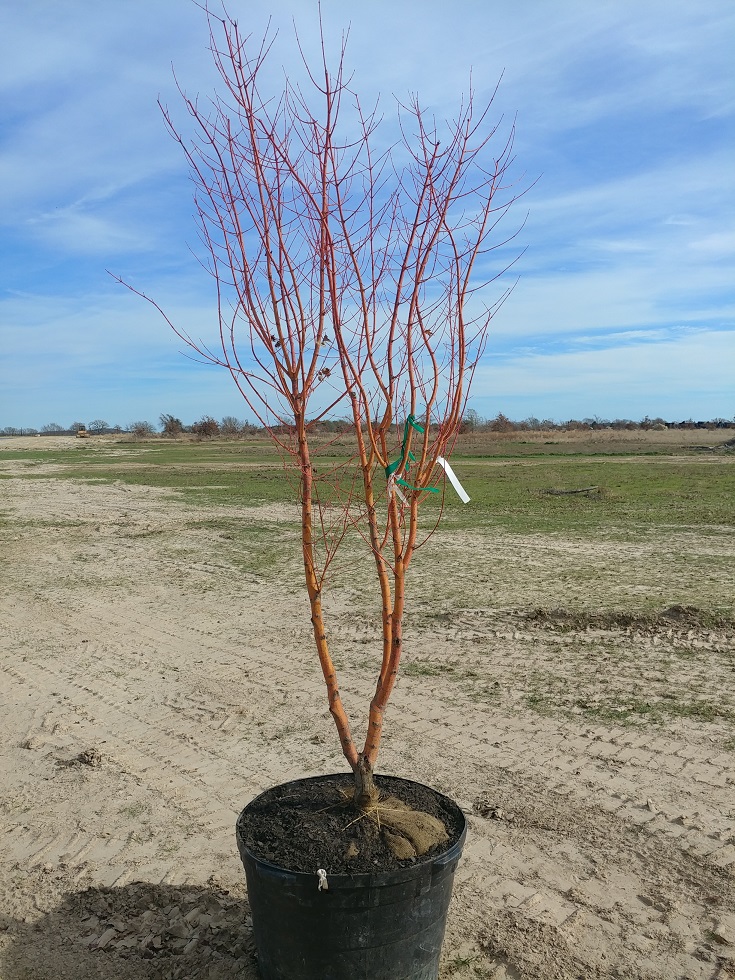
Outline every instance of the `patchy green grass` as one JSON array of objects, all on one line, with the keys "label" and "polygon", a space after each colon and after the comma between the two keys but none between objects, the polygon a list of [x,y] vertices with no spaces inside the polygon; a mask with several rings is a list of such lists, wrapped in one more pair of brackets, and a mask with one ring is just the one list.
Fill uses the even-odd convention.
[{"label": "patchy green grass", "polygon": [[[689,527],[721,529],[723,525],[732,525],[732,486],[735,469],[734,461],[728,458],[713,460],[685,460],[675,457],[639,457],[623,460],[610,457],[574,457],[509,461],[501,466],[491,460],[456,460],[454,469],[471,498],[471,504],[464,507],[448,487],[446,497],[447,515],[452,524],[463,527],[494,527],[513,532],[557,532],[587,535],[602,533],[611,538],[627,539],[652,529]],[[597,491],[586,494],[553,495],[546,490],[572,490],[597,486]]]},{"label": "patchy green grass", "polygon": [[679,702],[673,694],[669,699],[647,699],[612,693],[604,697],[576,698],[566,702],[549,693],[533,692],[526,696],[527,705],[542,714],[549,715],[561,714],[572,719],[581,717],[590,722],[597,721],[627,725],[661,724],[672,719],[686,719],[698,722],[720,722],[735,723],[735,710],[719,701],[685,699]]},{"label": "patchy green grass", "polygon": [[687,624],[671,629],[664,625],[667,617],[661,617],[661,627],[624,636],[613,625],[609,636],[568,636],[560,644],[547,637],[549,656],[544,666],[539,661],[534,669],[514,678],[514,688],[522,703],[542,714],[595,722],[635,726],[681,721],[735,725],[735,704],[731,687],[724,681],[735,666],[726,633],[722,635],[722,646],[716,643],[694,650],[686,646]]},{"label": "patchy green grass", "polygon": [[[479,530],[498,529],[514,533],[558,533],[628,539],[666,527],[673,530],[691,528],[721,534],[732,524],[732,486],[735,464],[733,456],[647,455],[641,450],[624,458],[604,452],[549,454],[536,442],[534,456],[456,456],[452,464],[471,498],[470,505],[462,505],[450,485],[445,490],[444,515],[447,526]],[[58,450],[0,450],[0,460],[26,464],[25,477],[49,477],[40,464],[52,464],[56,478],[121,482],[170,489],[195,504],[246,505],[295,501],[298,488],[298,471],[285,468],[271,446],[260,438],[234,443],[129,443]],[[329,457],[320,461],[319,470],[341,464],[347,447],[334,444],[322,448]],[[429,495],[421,508],[428,527],[440,513],[441,495]],[[590,494],[552,495],[547,490],[570,490],[597,486]]]},{"label": "patchy green grass", "polygon": [[[720,633],[713,635],[697,625],[698,611],[692,609],[674,619],[664,611],[659,617],[633,617],[623,614],[575,617],[575,626],[561,632],[551,631],[549,620],[528,616],[521,632],[490,639],[477,632],[482,625],[464,624],[451,647],[430,657],[405,657],[400,674],[416,685],[430,687],[440,683],[443,697],[459,708],[465,700],[490,705],[512,713],[529,709],[545,716],[581,722],[628,727],[665,726],[682,722],[711,727],[730,749],[730,733],[735,730],[735,695],[729,680],[735,667],[731,642],[733,621],[724,624]],[[410,638],[410,648],[419,648],[433,628],[427,618]],[[588,632],[585,621],[595,622],[594,632]],[[699,638],[690,642],[692,627]]]},{"label": "patchy green grass", "polygon": [[405,661],[401,666],[401,675],[408,677],[435,677],[455,673],[457,668],[453,664],[433,662],[426,660],[413,659]]},{"label": "patchy green grass", "polygon": [[120,808],[118,812],[120,815],[132,820],[139,818],[150,811],[150,804],[142,802],[138,802]]},{"label": "patchy green grass", "polygon": [[[646,612],[608,609],[595,611],[585,610],[575,611],[562,608],[545,609],[541,608],[532,610],[525,617],[529,622],[540,623],[561,633],[574,632],[591,628],[601,630],[624,628],[647,631],[661,627],[694,627],[710,629],[735,626],[735,620],[731,617],[718,615],[710,611],[691,606],[674,605],[666,609]],[[673,654],[680,657],[693,658],[698,655],[698,651],[675,649]]]},{"label": "patchy green grass", "polygon": [[[528,610],[561,602],[573,610],[617,608],[633,615],[650,615],[672,604],[698,607],[703,618],[693,626],[705,628],[734,613],[735,578],[731,489],[735,468],[735,455],[643,455],[578,454],[567,451],[566,455],[538,455],[543,446],[535,443],[535,456],[456,456],[454,467],[473,500],[465,507],[448,486],[440,531],[417,556],[410,586],[419,604],[413,611],[441,617],[446,610],[464,606],[477,580],[493,582],[493,605],[517,605],[521,593]],[[298,562],[297,482],[262,438],[232,443],[110,443],[91,448],[85,443],[66,450],[0,451],[0,465],[6,460],[29,479],[68,479],[155,487],[172,491],[172,502],[192,504],[190,530],[209,529],[218,537],[218,549],[239,569],[271,577],[279,567],[294,571]],[[348,542],[331,569],[336,577],[345,576],[359,594],[373,574],[372,566],[353,562],[353,544]],[[237,508],[286,503],[293,508],[294,522],[242,522]],[[429,530],[440,513],[440,495],[428,497],[422,507],[423,524]],[[544,491],[599,487],[591,494],[551,495]],[[438,565],[454,570],[438,583],[430,569]],[[169,532],[138,528],[131,533],[140,536],[159,534],[168,541]],[[11,518],[0,519],[0,532],[20,526]],[[518,554],[508,544],[508,536],[521,535]],[[624,546],[602,556],[600,543]],[[322,447],[330,453],[346,452],[347,444]],[[567,624],[571,630],[601,625],[591,622]],[[339,464],[342,458],[335,454],[318,468]],[[468,534],[472,539],[471,564],[467,562]],[[206,508],[206,518],[198,518],[193,507]],[[355,533],[354,550],[362,546]],[[552,627],[566,629],[562,619]]]}]

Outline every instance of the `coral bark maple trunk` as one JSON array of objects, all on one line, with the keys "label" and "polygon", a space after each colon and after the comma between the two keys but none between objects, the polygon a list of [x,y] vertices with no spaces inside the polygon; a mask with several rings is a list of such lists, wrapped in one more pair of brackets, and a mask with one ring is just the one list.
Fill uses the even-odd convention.
[{"label": "coral bark maple trunk", "polygon": [[349,722],[342,702],[335,667],[328,647],[321,597],[321,586],[316,570],[313,535],[313,471],[305,425],[303,417],[297,420],[299,458],[302,472],[301,489],[302,550],[307,590],[309,598],[314,638],[321,667],[327,689],[329,709],[338,731],[344,755],[354,772],[358,764],[358,754],[351,734]]}]

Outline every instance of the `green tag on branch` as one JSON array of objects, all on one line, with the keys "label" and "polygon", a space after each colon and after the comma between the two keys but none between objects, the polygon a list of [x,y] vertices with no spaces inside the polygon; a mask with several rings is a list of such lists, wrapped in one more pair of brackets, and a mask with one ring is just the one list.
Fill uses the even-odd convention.
[{"label": "green tag on branch", "polygon": [[[401,457],[389,465],[385,470],[388,479],[399,467],[404,456],[404,452],[402,452]],[[416,458],[410,450],[407,457],[407,461],[415,462]],[[409,467],[407,464],[406,471],[408,472]]]},{"label": "green tag on branch", "polygon": [[413,491],[424,492],[439,493],[439,488],[435,487],[417,487],[412,485],[408,483],[404,480],[400,478],[396,478],[395,482],[403,487]]},{"label": "green tag on branch", "polygon": [[[415,462],[416,458],[412,451],[405,452],[409,434],[409,429],[412,428],[423,435],[425,430],[416,420],[412,414],[409,414],[405,423],[401,454],[399,458],[385,468],[386,478],[389,480],[398,469],[404,459],[406,460],[405,471],[407,476],[410,470],[410,462]],[[410,484],[403,479],[396,477],[395,482],[403,487],[413,491],[423,492],[424,491],[435,493],[439,492],[439,488],[427,487],[420,488]]]}]

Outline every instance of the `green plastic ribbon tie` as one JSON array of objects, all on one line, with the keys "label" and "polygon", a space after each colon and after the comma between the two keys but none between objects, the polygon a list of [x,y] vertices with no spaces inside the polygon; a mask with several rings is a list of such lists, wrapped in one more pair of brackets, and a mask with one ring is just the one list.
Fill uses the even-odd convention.
[{"label": "green plastic ribbon tie", "polygon": [[395,482],[403,487],[413,491],[424,492],[439,493],[439,487],[417,487],[408,483],[404,480],[400,478],[396,478]]},{"label": "green plastic ribbon tie", "polygon": [[[385,468],[386,478],[389,480],[398,469],[404,459],[406,460],[405,471],[407,476],[410,469],[410,463],[416,461],[416,457],[410,449],[406,454],[406,446],[409,434],[409,429],[412,428],[423,435],[424,427],[420,425],[412,414],[409,414],[405,423],[401,454],[399,458]],[[403,479],[396,477],[395,483],[409,490],[421,492],[425,491],[435,493],[439,493],[439,488],[427,487],[417,487],[408,483]]]},{"label": "green plastic ribbon tie", "polygon": [[[404,457],[405,453],[402,451],[402,455],[385,469],[386,477],[388,480],[399,467]],[[416,458],[410,450],[407,457],[407,463],[410,461],[415,462]],[[406,468],[407,472],[410,467],[407,464]]]},{"label": "green plastic ribbon tie", "polygon": [[416,457],[410,450],[406,455],[406,448],[409,432],[409,428],[413,428],[417,431],[423,434],[424,430],[416,421],[415,417],[411,414],[409,414],[405,423],[402,444],[401,454],[399,458],[385,468],[386,477],[388,480],[399,467],[404,458],[407,460],[406,473],[410,469],[408,462],[416,462]]}]

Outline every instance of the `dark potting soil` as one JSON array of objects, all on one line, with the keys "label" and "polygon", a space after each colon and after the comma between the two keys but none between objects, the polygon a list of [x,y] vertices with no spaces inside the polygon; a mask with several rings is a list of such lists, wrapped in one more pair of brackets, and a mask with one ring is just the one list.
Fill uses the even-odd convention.
[{"label": "dark potting soil", "polygon": [[449,799],[418,783],[392,777],[376,776],[375,782],[382,796],[394,795],[414,809],[437,817],[446,827],[449,840],[420,857],[397,861],[375,821],[360,813],[344,793],[353,789],[354,779],[350,773],[295,781],[275,787],[260,796],[247,807],[239,822],[239,833],[248,850],[257,857],[284,869],[315,874],[319,868],[330,874],[355,874],[381,872],[425,862],[450,848],[460,837],[464,824],[462,813]]}]

